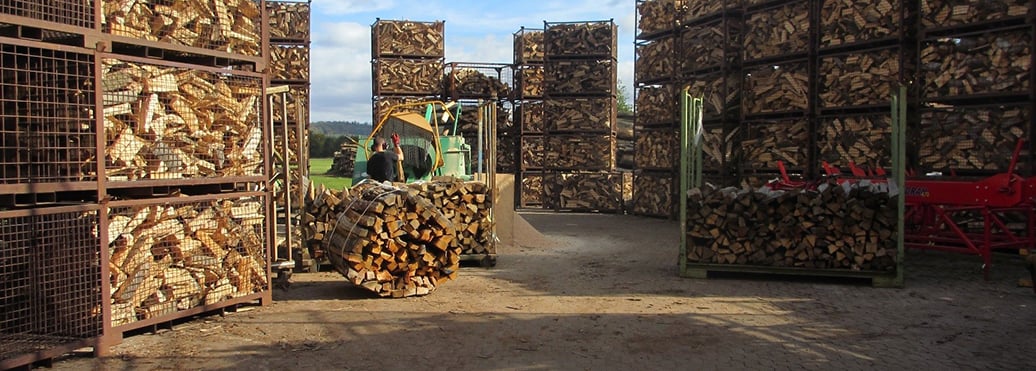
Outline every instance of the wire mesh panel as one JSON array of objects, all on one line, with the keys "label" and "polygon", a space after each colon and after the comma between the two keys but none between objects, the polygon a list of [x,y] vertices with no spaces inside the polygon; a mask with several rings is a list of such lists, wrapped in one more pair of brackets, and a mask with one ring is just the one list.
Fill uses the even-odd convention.
[{"label": "wire mesh panel", "polygon": [[441,21],[433,22],[421,22],[394,20],[378,20],[372,26],[372,56],[376,58],[394,57],[441,58],[445,55],[444,29],[445,23]]},{"label": "wire mesh panel", "polygon": [[93,115],[94,99],[92,84],[94,77],[94,57],[88,54],[17,45],[0,45],[0,140],[0,183],[51,183],[95,180],[97,175],[95,132]]},{"label": "wire mesh panel", "polygon": [[272,80],[286,81],[306,81],[310,80],[310,58],[311,52],[309,46],[295,45],[278,45],[276,46],[271,46],[270,68],[272,72],[271,77]]},{"label": "wire mesh panel", "polygon": [[86,28],[95,28],[95,7],[98,0],[49,0],[45,1],[35,0],[5,0],[0,3],[0,14],[12,15],[75,26]]},{"label": "wire mesh panel", "polygon": [[269,31],[272,40],[308,40],[310,37],[311,19],[311,4],[308,2],[294,1],[266,1],[266,9],[268,17]]},{"label": "wire mesh panel", "polygon": [[451,99],[471,99],[496,97],[500,99],[510,98],[513,84],[513,71],[509,64],[475,63],[452,62],[447,65],[444,80],[446,96]]},{"label": "wire mesh panel", "polygon": [[100,264],[98,229],[98,211],[35,212],[36,215],[0,213],[0,345],[0,362],[25,354],[33,353],[100,336],[102,330]]},{"label": "wire mesh panel", "polygon": [[1023,155],[1016,169],[1009,169],[1013,150],[1018,140],[1027,140],[1031,135],[1032,111],[1031,104],[1027,103],[971,105],[926,108],[921,111],[918,150],[919,169],[926,171],[943,171],[948,174],[964,171],[982,172],[988,174],[1013,170],[1018,171],[1031,168],[1027,156]]},{"label": "wire mesh panel", "polygon": [[177,45],[202,48],[248,56],[260,56],[262,52],[261,9],[262,0],[167,1],[155,0],[141,0],[137,1],[104,1],[102,10],[104,22],[102,27],[105,32],[115,35],[150,41],[155,41]]},{"label": "wire mesh panel", "polygon": [[545,48],[543,43],[544,34],[542,29],[528,29],[523,27],[514,34],[514,44],[513,48],[515,64],[528,64],[543,63]]},{"label": "wire mesh panel", "polygon": [[262,105],[262,78],[256,75],[244,74],[131,62],[114,59],[104,59],[102,81],[106,142],[105,165],[109,181],[148,179],[212,178],[236,176],[261,176],[263,172],[263,131],[259,120]]},{"label": "wire mesh panel", "polygon": [[107,250],[110,254],[111,281],[112,327],[118,327],[141,320],[160,317],[195,307],[217,305],[223,301],[267,290],[266,222],[263,197],[243,197],[201,201],[156,200],[154,204],[108,208],[109,216]]}]

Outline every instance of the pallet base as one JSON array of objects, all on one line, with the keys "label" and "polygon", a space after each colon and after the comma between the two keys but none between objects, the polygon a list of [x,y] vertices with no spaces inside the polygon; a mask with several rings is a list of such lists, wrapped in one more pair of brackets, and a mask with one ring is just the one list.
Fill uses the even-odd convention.
[{"label": "pallet base", "polygon": [[681,272],[681,276],[686,278],[707,279],[710,272],[720,272],[774,275],[846,278],[854,278],[870,280],[872,286],[879,288],[900,288],[904,287],[902,275],[876,272],[867,272],[825,269],[821,270],[811,269],[733,265],[699,264],[687,264]]}]

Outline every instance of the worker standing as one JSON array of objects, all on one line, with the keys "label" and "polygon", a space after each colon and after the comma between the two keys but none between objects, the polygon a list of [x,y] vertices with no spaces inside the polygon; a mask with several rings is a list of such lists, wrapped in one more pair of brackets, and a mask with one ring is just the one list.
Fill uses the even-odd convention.
[{"label": "worker standing", "polygon": [[394,152],[386,152],[387,147],[387,143],[385,139],[380,137],[375,138],[374,143],[371,149],[376,152],[367,160],[367,173],[370,179],[382,182],[387,180],[392,181],[397,180],[396,163],[403,161],[403,154],[400,145],[400,139],[397,133],[393,133],[391,137],[394,145]]}]

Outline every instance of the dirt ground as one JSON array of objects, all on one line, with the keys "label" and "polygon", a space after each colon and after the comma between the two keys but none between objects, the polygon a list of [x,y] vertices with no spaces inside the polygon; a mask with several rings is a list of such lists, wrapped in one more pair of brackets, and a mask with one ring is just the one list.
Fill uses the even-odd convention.
[{"label": "dirt ground", "polygon": [[128,337],[106,359],[74,358],[55,363],[56,370],[241,369],[444,370],[705,369],[1033,369],[1036,365],[1032,340],[1036,330],[1036,296],[1031,289],[1017,287],[1017,279],[1027,275],[1018,256],[997,256],[991,281],[982,281],[977,257],[909,251],[905,289],[878,289],[859,282],[736,276],[701,280],[677,277],[678,226],[672,221],[610,215],[524,214],[546,238],[519,238],[519,245],[501,247],[496,268],[464,268],[458,280],[446,283],[426,298],[378,299],[350,286],[336,273],[296,274],[291,289],[275,291],[275,304],[226,315],[199,318],[167,330]]}]

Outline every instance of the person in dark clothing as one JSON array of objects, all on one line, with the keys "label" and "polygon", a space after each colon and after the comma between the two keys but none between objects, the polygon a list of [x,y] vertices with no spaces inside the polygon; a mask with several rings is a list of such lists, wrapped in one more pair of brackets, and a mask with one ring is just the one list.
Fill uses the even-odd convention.
[{"label": "person in dark clothing", "polygon": [[375,152],[367,161],[367,173],[369,178],[380,182],[389,181],[397,181],[396,167],[397,162],[403,161],[403,154],[399,144],[399,137],[395,132],[392,136],[394,147],[394,152],[386,152],[387,144],[386,139],[379,137],[375,139],[371,149]]}]

